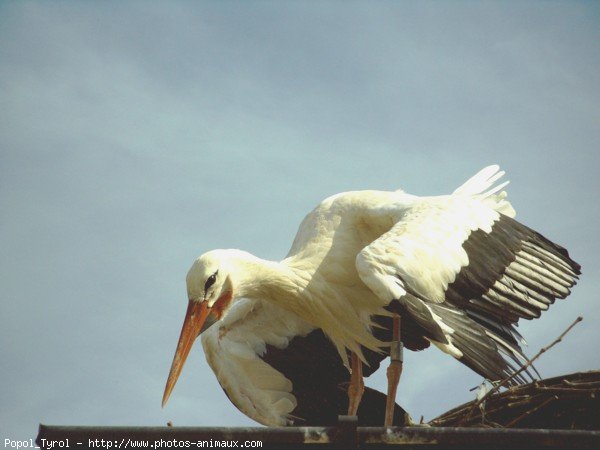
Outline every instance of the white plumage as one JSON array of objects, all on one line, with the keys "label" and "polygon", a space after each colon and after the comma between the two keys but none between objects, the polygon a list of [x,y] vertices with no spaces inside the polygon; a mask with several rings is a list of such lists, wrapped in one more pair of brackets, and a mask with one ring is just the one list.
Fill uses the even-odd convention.
[{"label": "white plumage", "polygon": [[281,349],[287,348],[291,339],[298,336],[305,336],[315,328],[296,316],[277,306],[260,300],[242,299],[234,304],[226,316],[204,332],[201,339],[207,361],[230,399],[240,411],[260,423],[273,426],[283,426],[291,423],[290,417],[298,402],[292,393],[292,382],[281,373],[261,359],[269,345]]},{"label": "white plumage", "polygon": [[[288,255],[280,262],[266,261],[239,250],[212,250],[195,261],[187,276],[189,308],[204,321],[209,314],[221,322],[217,329],[209,329],[203,342],[211,366],[226,390],[250,398],[243,385],[233,386],[228,376],[249,363],[266,375],[273,387],[265,386],[267,400],[236,401],[237,406],[252,417],[284,416],[294,410],[293,398],[282,394],[291,392],[284,380],[261,365],[260,354],[265,343],[285,346],[287,338],[320,327],[335,346],[344,364],[348,366],[348,350],[363,358],[363,348],[378,350],[387,345],[372,335],[373,316],[399,313],[412,327],[401,335],[408,348],[421,349],[432,343],[489,379],[499,379],[511,370],[510,358],[517,361],[523,357],[519,343],[521,338],[513,326],[520,318],[535,318],[557,298],[567,297],[579,274],[579,266],[570,259],[566,250],[512,219],[514,211],[502,189],[508,183],[496,184],[503,174],[496,165],[481,171],[448,196],[416,197],[401,191],[361,191],[341,193],[325,199],[303,220]],[[171,373],[176,380],[182,364],[179,346]],[[246,320],[233,333],[226,324]],[[165,390],[165,400],[173,386],[173,381]],[[196,334],[203,328],[201,324],[194,329]],[[270,418],[262,423],[278,423]]]}]

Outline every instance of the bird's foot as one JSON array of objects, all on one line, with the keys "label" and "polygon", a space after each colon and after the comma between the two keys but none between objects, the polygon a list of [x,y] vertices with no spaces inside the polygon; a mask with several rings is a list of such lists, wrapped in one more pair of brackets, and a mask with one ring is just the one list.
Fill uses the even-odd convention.
[{"label": "bird's foot", "polygon": [[387,370],[388,386],[388,392],[386,404],[386,408],[384,426],[388,427],[393,425],[394,412],[395,408],[395,403],[397,388],[402,370],[402,361],[392,359],[390,365]]},{"label": "bird's foot", "polygon": [[351,366],[352,371],[351,376],[350,383],[348,387],[348,396],[349,400],[348,407],[348,416],[356,416],[364,391],[364,382],[362,374],[362,364],[357,355],[353,353],[352,355]]}]

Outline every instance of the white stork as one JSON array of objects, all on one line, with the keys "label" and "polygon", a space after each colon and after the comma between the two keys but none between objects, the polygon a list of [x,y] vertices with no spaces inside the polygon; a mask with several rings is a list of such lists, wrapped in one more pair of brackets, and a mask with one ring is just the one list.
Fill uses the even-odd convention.
[{"label": "white stork", "polygon": [[[201,255],[193,264],[187,276],[188,308],[164,393],[163,404],[167,401],[193,343],[207,319],[225,320],[230,309],[239,299],[246,298],[271,303],[296,315],[313,327],[322,329],[335,347],[345,366],[351,368],[348,414],[356,414],[364,388],[362,377],[363,348],[375,351],[390,347],[391,364],[388,370],[388,397],[385,425],[391,425],[395,393],[401,370],[401,341],[410,349],[421,349],[432,343],[489,380],[499,380],[512,370],[511,360],[518,362],[525,358],[520,347],[521,337],[514,328],[519,318],[534,319],[557,298],[566,298],[580,273],[580,266],[570,259],[566,250],[513,219],[515,213],[502,190],[507,182],[495,186],[504,173],[495,165],[481,171],[448,196],[419,197],[400,191],[360,191],[337,194],[321,202],[303,221],[287,257],[279,262],[264,260],[240,250],[214,250]],[[372,334],[373,316],[392,316],[392,342],[383,342]],[[410,337],[403,329],[410,325]]]}]

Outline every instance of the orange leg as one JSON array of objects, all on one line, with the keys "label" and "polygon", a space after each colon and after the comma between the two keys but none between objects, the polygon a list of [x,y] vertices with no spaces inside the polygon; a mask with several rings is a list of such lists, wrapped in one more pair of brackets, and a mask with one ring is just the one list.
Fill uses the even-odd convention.
[{"label": "orange leg", "polygon": [[400,338],[400,315],[395,313],[394,312],[393,319],[392,341],[390,348],[390,365],[387,370],[388,388],[384,426],[392,426],[394,414],[397,388],[402,371],[403,360],[402,353],[403,347]]},{"label": "orange leg", "polygon": [[351,358],[351,377],[348,392],[349,401],[348,406],[348,416],[356,416],[364,390],[364,384],[362,372],[362,364],[358,357],[355,353],[352,353]]}]

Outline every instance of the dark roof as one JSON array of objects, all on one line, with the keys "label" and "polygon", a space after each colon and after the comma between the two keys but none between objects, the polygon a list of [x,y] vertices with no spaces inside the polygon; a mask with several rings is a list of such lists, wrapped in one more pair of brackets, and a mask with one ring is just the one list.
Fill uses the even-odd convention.
[{"label": "dark roof", "polygon": [[404,448],[434,449],[458,448],[467,449],[484,448],[488,450],[514,448],[522,449],[547,448],[600,448],[600,431],[578,430],[519,429],[419,427],[357,427],[355,417],[340,416],[340,421],[336,427],[298,427],[276,428],[255,427],[241,428],[213,427],[109,427],[55,426],[41,425],[36,442],[42,449],[51,447],[46,443],[54,441],[54,448],[58,448],[57,441],[68,439],[70,448],[108,448],[106,443],[110,442],[112,448],[133,448],[133,443],[143,442],[150,446],[162,440],[162,448],[186,448],[186,443],[192,448],[215,448],[217,443],[237,441],[240,448],[245,441],[260,441],[263,445],[249,448],[274,449],[339,449],[350,450],[359,448],[363,450]]}]

